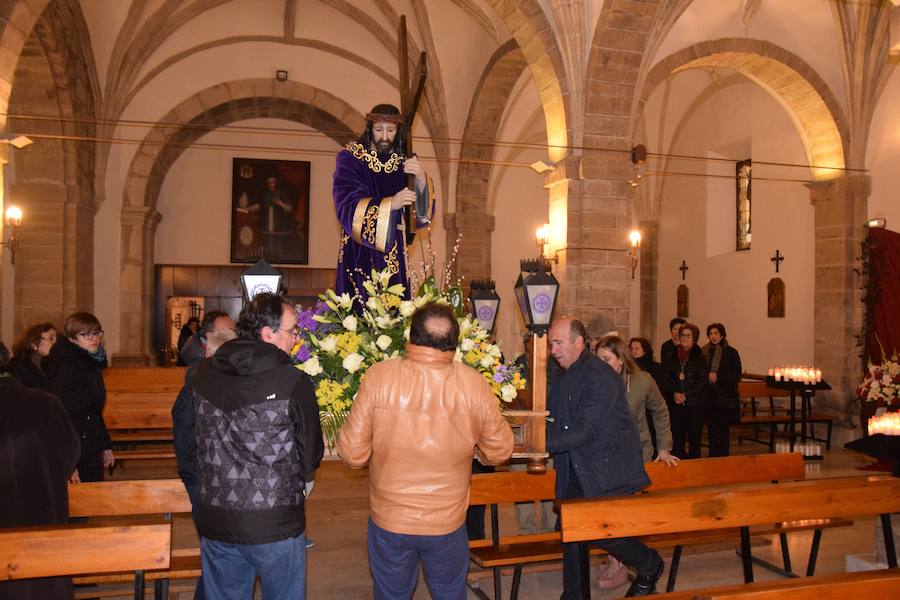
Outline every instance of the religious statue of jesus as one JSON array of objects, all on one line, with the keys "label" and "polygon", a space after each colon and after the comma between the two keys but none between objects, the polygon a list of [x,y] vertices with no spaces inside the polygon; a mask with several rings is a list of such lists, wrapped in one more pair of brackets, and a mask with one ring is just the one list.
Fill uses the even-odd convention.
[{"label": "religious statue of jesus", "polygon": [[[390,269],[392,284],[403,283],[407,299],[411,294],[406,269],[406,228],[418,229],[428,225],[433,217],[435,208],[433,184],[416,156],[404,157],[404,125],[399,109],[390,104],[378,104],[366,116],[368,125],[357,142],[350,143],[337,154],[333,183],[333,195],[337,216],[342,227],[335,287],[335,293],[361,294],[363,303],[367,298],[362,283],[373,270]],[[403,208],[414,204],[413,223],[406,223]],[[415,191],[406,188],[407,174],[415,177]]]}]

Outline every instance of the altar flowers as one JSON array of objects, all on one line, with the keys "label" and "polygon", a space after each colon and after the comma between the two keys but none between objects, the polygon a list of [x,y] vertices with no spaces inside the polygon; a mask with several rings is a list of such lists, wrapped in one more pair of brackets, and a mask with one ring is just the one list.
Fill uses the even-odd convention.
[{"label": "altar flowers", "polygon": [[491,342],[488,334],[471,315],[462,314],[462,296],[458,286],[442,292],[431,277],[425,280],[412,300],[404,300],[405,287],[401,284],[390,285],[389,270],[378,272],[373,270],[363,283],[368,298],[363,304],[358,295],[338,294],[328,289],[313,308],[298,307],[299,339],[292,352],[296,367],[311,376],[313,380],[326,444],[332,449],[367,369],[377,362],[405,355],[414,310],[432,301],[454,306],[459,319],[460,335],[455,359],[478,370],[490,385],[502,407],[515,399],[519,389],[525,388],[525,380],[517,367],[503,364],[499,346]]}]

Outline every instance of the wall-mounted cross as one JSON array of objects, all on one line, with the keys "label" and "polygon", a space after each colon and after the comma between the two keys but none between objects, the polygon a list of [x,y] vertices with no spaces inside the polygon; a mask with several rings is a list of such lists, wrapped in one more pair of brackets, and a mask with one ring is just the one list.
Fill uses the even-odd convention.
[{"label": "wall-mounted cross", "polygon": [[685,259],[684,261],[683,259],[682,264],[679,268],[682,274],[682,280],[684,281],[686,278],[686,273],[689,268],[687,265]]},{"label": "wall-mounted cross", "polygon": [[780,250],[777,249],[775,255],[769,260],[775,263],[775,272],[778,273],[780,272],[780,262],[784,261],[784,256],[780,254]]}]

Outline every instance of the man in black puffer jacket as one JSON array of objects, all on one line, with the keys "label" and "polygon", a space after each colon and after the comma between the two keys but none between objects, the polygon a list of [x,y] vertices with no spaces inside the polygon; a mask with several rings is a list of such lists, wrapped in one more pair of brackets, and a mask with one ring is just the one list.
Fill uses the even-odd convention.
[{"label": "man in black puffer jacket", "polygon": [[237,326],[238,339],[225,343],[214,356],[200,363],[193,384],[197,458],[196,525],[200,535],[204,590],[206,598],[251,598],[255,577],[260,577],[263,599],[305,599],[306,544],[305,539],[304,483],[313,480],[324,450],[314,388],[309,376],[293,367],[288,353],[296,340],[296,313],[283,297],[271,294],[259,294],[242,309]]}]

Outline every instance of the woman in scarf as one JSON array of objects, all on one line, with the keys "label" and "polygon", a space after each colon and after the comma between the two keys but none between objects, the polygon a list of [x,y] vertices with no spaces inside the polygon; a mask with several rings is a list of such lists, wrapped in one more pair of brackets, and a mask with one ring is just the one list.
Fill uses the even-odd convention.
[{"label": "woman in scarf", "polygon": [[[686,323],[681,326],[679,333],[680,343],[663,356],[663,373],[668,391],[665,396],[672,399],[669,408],[673,441],[673,453],[680,458],[701,458],[701,436],[703,427],[707,419],[708,394],[706,389],[708,385],[708,370],[697,342],[699,335],[699,327],[690,323]],[[688,450],[685,455],[685,440],[687,440]]]},{"label": "woman in scarf", "polygon": [[728,456],[730,452],[730,425],[740,420],[740,402],[738,388],[740,382],[742,369],[741,360],[738,352],[727,343],[725,326],[720,323],[712,323],[706,329],[709,342],[702,348],[702,354],[708,367],[709,393],[710,401],[708,426],[709,430],[709,457]]},{"label": "woman in scarf", "polygon": [[81,455],[73,481],[103,481],[103,467],[112,467],[115,461],[111,442],[102,415],[106,394],[102,371],[107,365],[106,354],[101,342],[102,328],[98,319],[90,313],[78,312],[67,317],[62,334],[43,363],[47,378],[46,390],[59,398],[72,419],[72,423],[81,441]]}]

